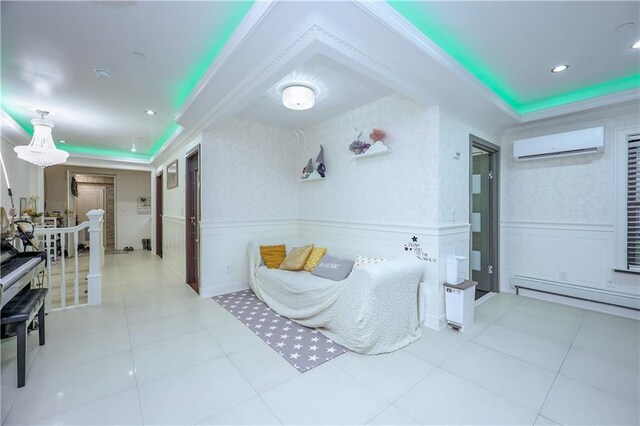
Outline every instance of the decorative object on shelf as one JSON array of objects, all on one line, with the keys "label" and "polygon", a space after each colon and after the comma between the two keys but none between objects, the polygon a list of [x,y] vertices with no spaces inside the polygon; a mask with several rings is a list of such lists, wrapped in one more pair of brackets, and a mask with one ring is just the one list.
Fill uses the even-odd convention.
[{"label": "decorative object on shelf", "polygon": [[383,139],[386,137],[386,133],[381,129],[373,129],[369,136],[370,139],[374,142],[371,146],[367,151],[369,154],[378,153],[385,151],[388,151],[388,147],[383,143]]},{"label": "decorative object on shelf", "polygon": [[307,110],[313,107],[315,103],[315,92],[309,87],[301,85],[293,85],[285,88],[282,92],[282,102],[285,107],[294,110]]},{"label": "decorative object on shelf", "polygon": [[41,117],[40,119],[32,119],[31,123],[35,129],[30,143],[26,146],[18,146],[13,149],[17,154],[18,158],[36,165],[42,168],[49,166],[66,162],[69,154],[66,152],[56,148],[52,136],[52,130],[54,123],[44,118],[50,113],[48,111],[36,110]]},{"label": "decorative object on shelf", "polygon": [[303,174],[302,179],[307,179],[314,171],[313,163],[311,158],[310,158],[307,164],[303,169]]},{"label": "decorative object on shelf", "polygon": [[20,197],[19,204],[19,215],[23,215],[25,210],[27,209],[27,198],[25,197]]},{"label": "decorative object on shelf", "polygon": [[370,145],[366,142],[361,140],[362,135],[362,131],[359,131],[356,127],[355,129],[356,135],[354,139],[349,146],[349,150],[356,155],[360,155],[364,153],[369,149]]},{"label": "decorative object on shelf", "polygon": [[323,147],[324,146],[320,145],[320,150],[318,155],[316,159],[317,169],[317,171],[322,178],[325,178],[326,168],[324,162],[324,152]]},{"label": "decorative object on shelf", "polygon": [[167,189],[171,189],[178,186],[178,161],[177,159],[167,165],[166,170],[166,175]]}]

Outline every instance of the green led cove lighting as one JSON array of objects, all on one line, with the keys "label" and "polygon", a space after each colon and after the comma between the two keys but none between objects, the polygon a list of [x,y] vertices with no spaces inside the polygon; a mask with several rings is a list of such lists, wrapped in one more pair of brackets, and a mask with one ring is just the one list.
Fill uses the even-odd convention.
[{"label": "green led cove lighting", "polygon": [[412,1],[401,1],[387,0],[388,4],[421,32],[461,65],[469,72],[512,107],[520,114],[528,113],[625,90],[640,88],[640,74],[631,75],[620,79],[560,94],[538,101],[527,103],[519,102],[516,96],[507,85],[479,59],[466,49],[463,43],[455,38],[455,36],[433,17],[426,13],[422,2]]},{"label": "green led cove lighting", "polygon": [[[198,62],[189,70],[187,75],[182,80],[171,92],[172,106],[177,112],[204,76],[207,71],[254,3],[254,1],[234,1],[227,3],[223,21],[217,29],[217,34],[212,38],[213,42]],[[117,158],[150,161],[153,156],[157,154],[167,141],[176,134],[180,127],[177,123],[172,121],[156,141],[148,154],[140,153],[133,153],[129,151],[114,150],[85,146],[65,144],[55,144],[58,148],[70,153]],[[30,118],[12,109],[3,100],[2,109],[12,118],[32,137],[34,129],[30,123]]]}]

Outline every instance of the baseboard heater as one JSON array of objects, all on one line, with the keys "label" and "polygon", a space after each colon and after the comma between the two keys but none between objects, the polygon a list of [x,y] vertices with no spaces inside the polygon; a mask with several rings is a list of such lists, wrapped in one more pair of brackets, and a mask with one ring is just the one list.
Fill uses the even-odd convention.
[{"label": "baseboard heater", "polygon": [[640,310],[640,295],[625,294],[608,290],[598,289],[536,278],[515,275],[513,281],[517,295],[521,289],[539,292],[592,302],[637,310]]}]

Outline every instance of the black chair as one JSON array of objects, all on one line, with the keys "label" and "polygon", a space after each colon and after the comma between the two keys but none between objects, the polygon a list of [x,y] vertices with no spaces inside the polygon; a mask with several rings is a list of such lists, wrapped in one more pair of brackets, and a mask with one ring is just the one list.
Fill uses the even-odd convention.
[{"label": "black chair", "polygon": [[12,325],[16,327],[17,337],[17,364],[18,388],[25,386],[26,370],[27,338],[27,327],[32,323],[36,316],[38,317],[39,345],[41,346],[45,344],[45,301],[48,289],[44,288],[31,289],[27,287],[14,296],[2,309],[0,315],[0,322],[3,326]]}]

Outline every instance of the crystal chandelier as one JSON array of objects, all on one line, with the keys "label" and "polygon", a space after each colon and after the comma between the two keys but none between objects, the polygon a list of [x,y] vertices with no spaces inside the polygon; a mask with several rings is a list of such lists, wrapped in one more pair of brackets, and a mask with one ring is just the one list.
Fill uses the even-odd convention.
[{"label": "crystal chandelier", "polygon": [[14,150],[20,159],[34,164],[43,168],[49,166],[66,162],[69,153],[56,148],[52,136],[52,130],[54,123],[44,118],[50,113],[46,111],[37,110],[41,117],[40,119],[32,119],[31,122],[34,127],[34,131],[32,139],[29,145],[15,147]]},{"label": "crystal chandelier", "polygon": [[311,88],[299,85],[292,85],[284,89],[282,93],[282,102],[285,107],[295,110],[307,110],[313,107],[315,103],[315,93]]}]

